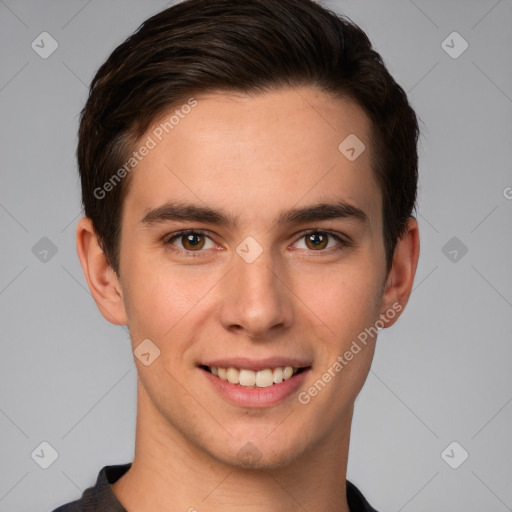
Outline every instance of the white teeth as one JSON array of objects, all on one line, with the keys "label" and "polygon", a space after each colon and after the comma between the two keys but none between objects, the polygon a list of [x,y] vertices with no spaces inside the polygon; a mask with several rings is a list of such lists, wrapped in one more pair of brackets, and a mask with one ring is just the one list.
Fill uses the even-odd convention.
[{"label": "white teeth", "polygon": [[293,374],[293,368],[289,366],[288,366],[283,369],[283,379],[286,380],[290,378]]},{"label": "white teeth", "polygon": [[245,369],[241,369],[240,371],[239,378],[239,383],[240,385],[250,387],[248,386],[253,386],[256,384],[257,380],[255,372],[250,370]]},{"label": "white teeth", "polygon": [[273,373],[273,382],[277,384],[282,382],[283,380],[283,372],[282,368],[276,368]]},{"label": "white teeth", "polygon": [[227,379],[229,383],[235,384],[239,383],[239,373],[240,373],[238,369],[231,367],[227,369]]},{"label": "white teeth", "polygon": [[239,369],[231,367],[225,368],[212,366],[210,370],[213,375],[218,376],[221,380],[247,387],[258,387],[262,388],[271,386],[280,383],[284,380],[290,379],[299,369],[291,366],[282,367],[278,367],[274,369],[264,369],[256,372],[248,369]]},{"label": "white teeth", "polygon": [[[272,385],[273,385],[273,373],[271,369],[267,369],[259,371],[256,374],[256,386],[259,387],[268,387]],[[293,369],[292,367],[292,371],[293,373]]]}]

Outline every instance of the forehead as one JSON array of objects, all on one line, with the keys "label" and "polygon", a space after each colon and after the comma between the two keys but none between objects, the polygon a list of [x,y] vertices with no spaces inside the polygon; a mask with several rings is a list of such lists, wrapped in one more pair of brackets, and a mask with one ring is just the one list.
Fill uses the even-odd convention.
[{"label": "forehead", "polygon": [[143,214],[170,201],[183,200],[227,211],[247,222],[258,219],[271,223],[271,218],[278,215],[283,208],[299,204],[313,204],[318,197],[324,202],[343,200],[365,210],[372,223],[379,221],[381,197],[371,166],[370,121],[361,108],[352,101],[338,99],[311,87],[283,89],[254,95],[235,93],[213,93],[195,96],[194,102],[186,101],[176,106],[156,121],[141,140],[141,145],[150,140],[152,148],[140,162],[132,174],[126,202],[130,206],[125,211]]}]

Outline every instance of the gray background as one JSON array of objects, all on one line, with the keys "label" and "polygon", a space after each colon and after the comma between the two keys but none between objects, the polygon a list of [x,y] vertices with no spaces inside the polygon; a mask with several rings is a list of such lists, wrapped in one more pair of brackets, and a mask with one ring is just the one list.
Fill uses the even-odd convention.
[{"label": "gray background", "polygon": [[[325,3],[346,14],[366,30],[394,76],[406,90],[422,122],[419,214],[422,248],[413,294],[404,315],[396,325],[381,332],[371,373],[357,401],[347,475],[381,511],[512,511],[512,268],[512,138],[512,5],[510,1],[357,0]],[[126,330],[104,321],[89,293],[75,252],[74,229],[80,213],[79,188],[75,159],[77,115],[86,100],[88,83],[107,55],[148,17],[168,5],[163,1],[28,1],[0,0],[0,131],[1,157],[0,223],[2,246],[0,272],[1,343],[0,374],[0,512],[49,510],[80,495],[83,489],[93,484],[101,466],[132,461],[134,447],[136,372]],[[60,46],[48,59],[42,59],[30,46],[42,31],[48,31]],[[42,469],[30,455],[46,440],[59,454],[49,469]],[[455,30],[470,44],[459,58],[452,58],[440,44]],[[460,462],[463,448],[470,457],[455,470],[440,455],[453,440],[460,444],[448,452],[452,465]],[[448,41],[452,52],[461,48],[461,40]]]}]

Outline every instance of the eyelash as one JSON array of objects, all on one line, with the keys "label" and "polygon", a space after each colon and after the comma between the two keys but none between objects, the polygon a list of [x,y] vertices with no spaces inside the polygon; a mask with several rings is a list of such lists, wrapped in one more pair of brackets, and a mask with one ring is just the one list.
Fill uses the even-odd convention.
[{"label": "eyelash", "polygon": [[[327,249],[321,249],[317,251],[311,250],[307,252],[331,253],[340,251],[348,247],[351,245],[350,241],[339,236],[331,232],[317,229],[311,229],[301,234],[297,241],[302,239],[311,234],[320,234],[328,236],[335,239],[339,244],[333,248]],[[193,234],[203,235],[211,240],[211,238],[206,231],[198,229],[191,229],[178,232],[169,237],[164,240],[164,245],[173,245],[172,242],[177,239],[186,235]],[[173,249],[187,257],[200,257],[204,250],[193,251],[184,249],[174,246]]]}]

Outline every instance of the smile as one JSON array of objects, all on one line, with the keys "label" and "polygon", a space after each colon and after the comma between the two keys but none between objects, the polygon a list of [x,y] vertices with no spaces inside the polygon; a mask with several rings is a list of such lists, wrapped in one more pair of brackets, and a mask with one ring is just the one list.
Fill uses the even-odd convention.
[{"label": "smile", "polygon": [[293,360],[289,358],[276,357],[258,361],[242,358],[226,360],[212,361],[207,364],[200,364],[196,367],[204,377],[208,386],[228,403],[243,407],[258,408],[265,408],[275,406],[296,394],[303,385],[312,368],[311,363],[299,360]]},{"label": "smile", "polygon": [[251,388],[264,388],[272,386],[288,380],[293,376],[305,370],[305,367],[298,367],[288,366],[262,369],[258,371],[254,371],[250,369],[229,367],[211,366],[204,366],[203,364],[202,368],[222,380],[233,384]]}]

